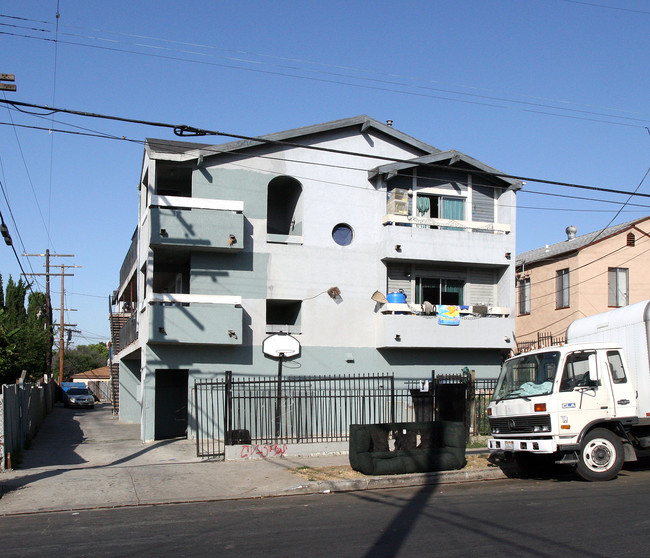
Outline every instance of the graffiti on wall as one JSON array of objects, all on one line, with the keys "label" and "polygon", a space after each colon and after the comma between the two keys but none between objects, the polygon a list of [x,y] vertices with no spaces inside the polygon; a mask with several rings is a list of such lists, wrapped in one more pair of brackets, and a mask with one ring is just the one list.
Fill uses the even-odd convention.
[{"label": "graffiti on wall", "polygon": [[243,445],[241,448],[240,457],[244,459],[248,459],[257,457],[268,458],[280,457],[284,455],[287,450],[287,444],[277,445],[279,444],[271,444],[267,445]]}]

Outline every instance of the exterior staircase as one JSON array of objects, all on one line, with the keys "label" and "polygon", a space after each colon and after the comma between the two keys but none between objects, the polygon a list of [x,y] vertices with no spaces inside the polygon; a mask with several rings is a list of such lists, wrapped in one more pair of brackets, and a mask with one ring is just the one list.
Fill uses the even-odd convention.
[{"label": "exterior staircase", "polygon": [[113,410],[113,414],[117,415],[119,412],[119,363],[114,361],[113,355],[119,353],[122,348],[120,341],[120,331],[127,321],[131,314],[127,313],[114,313],[110,312],[110,324],[112,348],[112,353],[110,359],[110,383],[111,399]]}]

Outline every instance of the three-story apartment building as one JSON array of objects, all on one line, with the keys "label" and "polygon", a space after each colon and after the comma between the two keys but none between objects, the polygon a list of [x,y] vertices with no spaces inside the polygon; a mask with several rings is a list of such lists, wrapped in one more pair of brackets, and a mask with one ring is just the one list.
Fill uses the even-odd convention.
[{"label": "three-story apartment building", "polygon": [[[423,378],[435,372],[456,373],[469,366],[480,377],[495,377],[503,358],[514,346],[514,273],[516,192],[522,184],[500,176],[495,169],[457,151],[442,151],[364,115],[242,141],[218,145],[147,139],[141,176],[139,222],[113,298],[113,315],[126,321],[120,332],[116,360],[119,364],[119,410],[121,420],[141,423],[143,441],[185,434],[188,424],[188,404],[195,379],[215,377],[227,370],[239,375],[275,375],[279,362],[262,351],[265,338],[282,332],[300,341],[300,353],[285,362],[285,374],[310,374],[392,372],[399,378]],[[453,313],[452,327],[441,318],[443,310]]]}]

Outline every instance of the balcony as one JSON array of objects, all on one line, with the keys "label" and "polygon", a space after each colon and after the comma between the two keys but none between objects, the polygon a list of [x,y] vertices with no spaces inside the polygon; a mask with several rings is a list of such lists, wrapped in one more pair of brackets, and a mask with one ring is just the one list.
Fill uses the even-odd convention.
[{"label": "balcony", "polygon": [[438,315],[415,314],[410,304],[385,304],[381,313],[377,315],[377,348],[386,348],[500,349],[508,350],[513,348],[512,335],[514,328],[514,318],[509,317],[509,309],[497,307],[482,307],[480,316],[475,311],[476,307],[470,307],[462,313],[459,325],[442,325],[438,323]]},{"label": "balcony", "polygon": [[[383,220],[384,226],[381,231],[379,239],[382,245],[380,252],[382,259],[400,259],[412,261],[439,261],[477,263],[502,266],[510,264],[514,251],[515,237],[505,232],[510,230],[510,226],[491,223],[416,218],[400,215],[386,215]],[[417,224],[421,221],[434,222],[441,228],[431,229],[431,225]],[[484,231],[482,235],[479,231]]]},{"label": "balcony", "polygon": [[148,339],[150,343],[230,345],[242,345],[243,313],[241,306],[241,297],[179,294],[156,294],[148,300],[150,306],[149,310]]},{"label": "balcony", "polygon": [[390,214],[385,215],[382,220],[382,225],[395,224],[413,227],[429,229],[446,229],[471,231],[476,231],[494,234],[509,234],[512,227],[508,224],[501,224],[490,222],[469,221],[438,218],[418,217],[409,215],[402,211],[398,213]]},{"label": "balcony", "polygon": [[132,236],[131,243],[120,270],[120,288],[124,287],[136,268],[138,236],[138,231],[137,228]]},{"label": "balcony", "polygon": [[120,351],[138,339],[137,318],[137,313],[132,313],[121,328],[118,335],[118,346],[115,350]]},{"label": "balcony", "polygon": [[151,227],[150,244],[156,246],[191,248],[195,250],[230,251],[241,251],[244,247],[244,231],[243,202],[237,201],[203,199],[175,196],[152,196],[150,205]]}]

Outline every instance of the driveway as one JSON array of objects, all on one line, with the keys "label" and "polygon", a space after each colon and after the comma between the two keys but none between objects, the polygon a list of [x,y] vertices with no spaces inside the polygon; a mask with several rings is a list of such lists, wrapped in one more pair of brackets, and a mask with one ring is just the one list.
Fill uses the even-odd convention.
[{"label": "driveway", "polygon": [[168,467],[173,464],[201,465],[193,441],[184,439],[158,441],[147,444],[140,442],[140,425],[122,424],[113,416],[110,404],[99,404],[93,409],[68,409],[58,404],[46,419],[29,449],[25,450],[20,463],[13,465],[17,469],[0,474],[0,514],[36,511],[139,504],[141,499],[137,492],[135,483],[138,472],[155,478],[147,481],[147,486],[161,488],[155,479],[156,473],[151,467]]},{"label": "driveway", "polygon": [[56,404],[51,414],[46,419],[29,450],[25,451],[21,462],[17,467],[22,471],[33,469],[103,467],[125,464],[135,465],[198,461],[195,445],[192,441],[184,439],[159,441],[144,445],[140,440],[140,424],[121,424],[114,415],[110,404],[103,403],[98,405],[93,409],[68,409]]}]

